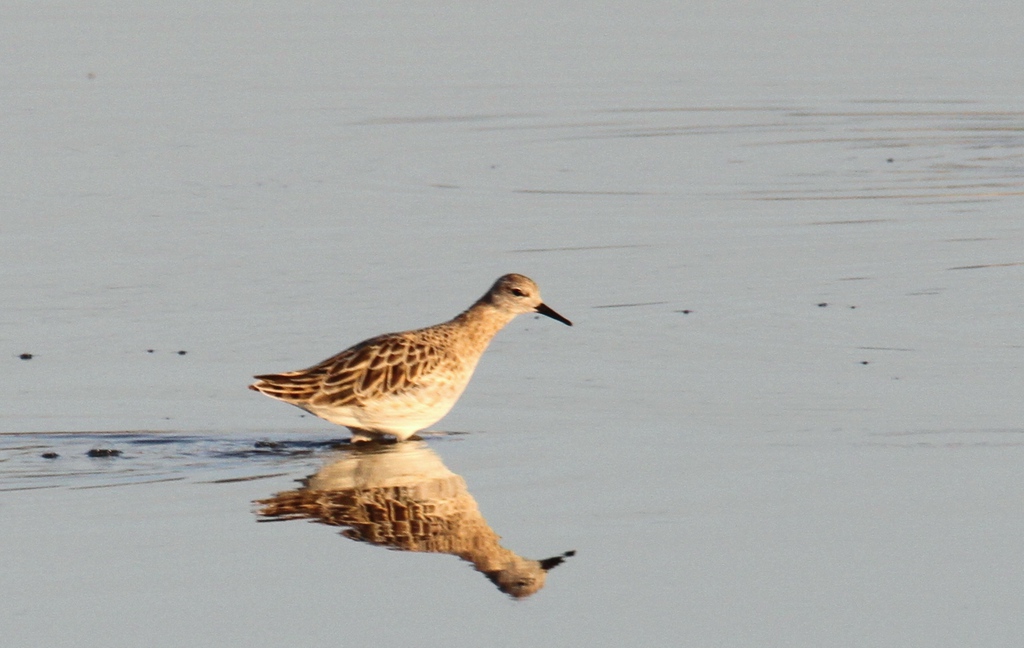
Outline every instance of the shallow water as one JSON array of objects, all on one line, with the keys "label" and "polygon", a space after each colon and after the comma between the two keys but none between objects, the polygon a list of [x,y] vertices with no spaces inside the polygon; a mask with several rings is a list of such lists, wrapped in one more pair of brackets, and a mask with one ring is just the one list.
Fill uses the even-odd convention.
[{"label": "shallow water", "polygon": [[[1018,53],[1024,10],[1012,2],[969,14],[956,5],[731,4],[549,5],[463,8],[427,4],[395,10],[313,5],[288,11],[203,4],[158,12],[145,4],[14,3],[0,27],[9,65],[0,68],[5,187],[0,230],[0,518],[0,572],[12,593],[0,606],[5,646],[280,644],[552,645],[1019,646],[1024,634],[1024,569],[1020,560],[1024,403],[1021,280],[1024,269],[1024,73]],[[527,274],[574,327],[522,316],[497,337],[462,400],[408,462],[364,458],[344,443],[344,431],[244,389],[251,374],[304,367],[366,337],[447,320],[510,270]],[[557,558],[574,549],[529,595],[513,601],[488,562]],[[307,487],[339,461],[377,476],[353,490]],[[268,501],[304,502],[305,518],[262,524]],[[425,533],[385,534],[413,519]]]}]

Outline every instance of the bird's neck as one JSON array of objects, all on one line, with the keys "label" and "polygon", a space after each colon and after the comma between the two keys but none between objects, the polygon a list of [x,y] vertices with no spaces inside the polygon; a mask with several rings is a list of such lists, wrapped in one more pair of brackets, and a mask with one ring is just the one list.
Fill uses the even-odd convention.
[{"label": "bird's neck", "polygon": [[515,317],[515,314],[499,310],[489,303],[482,301],[478,301],[465,311],[454,318],[453,323],[465,328],[469,333],[470,339],[481,348],[485,348],[496,334]]}]

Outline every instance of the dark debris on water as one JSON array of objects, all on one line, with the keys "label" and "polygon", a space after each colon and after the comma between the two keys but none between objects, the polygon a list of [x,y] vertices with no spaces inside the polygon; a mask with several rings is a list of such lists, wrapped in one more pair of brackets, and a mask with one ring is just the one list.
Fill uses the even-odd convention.
[{"label": "dark debris on water", "polygon": [[121,450],[105,448],[95,448],[90,450],[86,453],[88,457],[95,458],[100,458],[117,457],[123,455]]}]

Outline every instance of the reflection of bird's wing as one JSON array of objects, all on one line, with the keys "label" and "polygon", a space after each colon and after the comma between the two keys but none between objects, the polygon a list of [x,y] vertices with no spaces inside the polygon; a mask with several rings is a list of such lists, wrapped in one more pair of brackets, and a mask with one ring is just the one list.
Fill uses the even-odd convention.
[{"label": "reflection of bird's wing", "polygon": [[289,402],[310,402],[317,405],[338,406],[360,405],[367,401],[401,393],[415,387],[420,378],[437,368],[443,355],[432,342],[408,332],[382,335],[362,342],[309,368],[296,371],[256,376],[258,382],[250,387],[272,397]]},{"label": "reflection of bird's wing", "polygon": [[[256,502],[261,506],[259,514],[263,520],[309,518],[329,525],[347,527],[342,533],[349,539],[406,551],[445,553],[456,555],[499,552],[498,538],[482,517],[462,477],[450,472],[438,473],[420,480],[407,477],[397,483],[387,480],[379,486],[353,483],[351,488],[319,490],[305,488],[276,494],[271,498]],[[358,473],[363,471],[358,466],[350,466]],[[317,480],[315,475],[308,482]]]}]

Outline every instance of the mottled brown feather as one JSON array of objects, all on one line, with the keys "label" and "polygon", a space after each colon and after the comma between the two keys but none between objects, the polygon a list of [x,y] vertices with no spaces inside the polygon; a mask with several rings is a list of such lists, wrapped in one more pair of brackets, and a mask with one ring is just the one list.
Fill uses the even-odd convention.
[{"label": "mottled brown feather", "polygon": [[290,402],[310,402],[320,405],[337,405],[361,404],[369,399],[398,394],[414,387],[416,379],[436,369],[444,355],[408,333],[396,333],[372,338],[304,370],[256,376],[258,382],[251,387],[265,394]]}]

